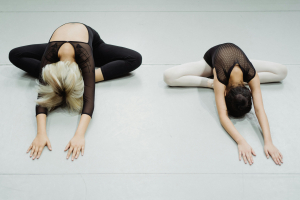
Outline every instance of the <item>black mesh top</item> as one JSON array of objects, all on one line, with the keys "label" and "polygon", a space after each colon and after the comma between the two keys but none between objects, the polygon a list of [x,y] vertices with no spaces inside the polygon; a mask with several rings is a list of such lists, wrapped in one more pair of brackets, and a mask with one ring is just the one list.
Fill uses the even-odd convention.
[{"label": "black mesh top", "polygon": [[243,82],[247,82],[251,81],[254,77],[256,73],[256,71],[252,64],[249,60],[245,54],[239,47],[234,44],[230,43],[225,43],[213,47],[208,50],[204,55],[204,59],[207,63],[207,64],[216,69],[216,72],[218,80],[225,85],[227,85],[231,72],[233,68],[238,63],[243,73]]},{"label": "black mesh top", "polygon": [[[44,67],[48,64],[55,63],[59,61],[58,52],[60,48],[63,44],[67,42],[71,44],[75,51],[75,60],[81,70],[82,75],[84,83],[83,104],[82,114],[87,114],[92,117],[93,112],[94,108],[95,84],[95,76],[94,61],[93,56],[92,41],[90,38],[93,38],[90,31],[88,26],[84,25],[87,27],[89,33],[89,42],[87,43],[75,41],[55,41],[49,42],[47,46],[41,61],[41,65],[39,75],[39,82],[44,85],[46,84],[43,80],[41,74]],[[47,114],[47,108],[37,105],[36,108],[36,115],[42,113]],[[38,94],[38,99],[40,96]]]}]

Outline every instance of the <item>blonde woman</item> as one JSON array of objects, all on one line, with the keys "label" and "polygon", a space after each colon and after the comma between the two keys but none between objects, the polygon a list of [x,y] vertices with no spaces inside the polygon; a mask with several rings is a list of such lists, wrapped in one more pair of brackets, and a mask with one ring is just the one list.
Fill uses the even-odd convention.
[{"label": "blonde woman", "polygon": [[[107,44],[103,42],[98,33],[90,27],[81,23],[66,23],[55,30],[48,43],[31,45],[16,48],[10,51],[9,58],[14,65],[39,79],[38,94],[36,109],[37,131],[37,135],[28,149],[27,154],[30,150],[30,156],[32,159],[39,158],[45,146],[52,150],[51,145],[46,133],[46,118],[48,111],[52,110],[60,106],[64,106],[73,111],[81,113],[80,121],[74,136],[66,146],[65,151],[69,150],[67,155],[67,159],[72,155],[72,160],[77,159],[80,154],[84,155],[85,141],[84,136],[93,113],[94,107],[95,82],[110,79],[124,75],[134,70],[140,66],[142,61],[142,57],[138,52],[125,48]],[[101,67],[95,71],[95,66]]]}]

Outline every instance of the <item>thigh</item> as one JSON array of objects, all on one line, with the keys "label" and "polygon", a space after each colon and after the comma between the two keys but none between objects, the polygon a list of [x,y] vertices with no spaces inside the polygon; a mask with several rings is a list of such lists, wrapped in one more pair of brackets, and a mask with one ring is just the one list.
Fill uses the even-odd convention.
[{"label": "thigh", "polygon": [[128,60],[128,59],[140,57],[140,54],[137,52],[133,50],[123,47],[121,47],[104,43],[103,43],[93,49],[93,53],[95,64],[95,66],[99,67],[108,63],[119,60]]},{"label": "thigh", "polygon": [[254,60],[250,59],[250,60],[254,67],[257,73],[264,72],[269,72],[277,74],[281,73],[286,67],[285,66],[281,64],[268,61]]},{"label": "thigh", "polygon": [[16,48],[10,51],[9,56],[10,61],[17,67],[25,71],[35,77],[38,77],[41,60],[43,56],[45,50],[47,46],[47,42],[43,44],[37,44],[24,46]]},{"label": "thigh", "polygon": [[10,51],[10,56],[16,56],[21,57],[32,58],[41,61],[43,55],[47,45],[47,43],[43,43],[41,44],[36,44],[23,46],[15,48]]},{"label": "thigh", "polygon": [[178,78],[184,76],[191,75],[204,77],[208,77],[213,75],[213,69],[208,65],[204,59],[201,60],[196,62],[192,62],[180,65],[170,68],[165,71],[165,73],[172,74]]}]

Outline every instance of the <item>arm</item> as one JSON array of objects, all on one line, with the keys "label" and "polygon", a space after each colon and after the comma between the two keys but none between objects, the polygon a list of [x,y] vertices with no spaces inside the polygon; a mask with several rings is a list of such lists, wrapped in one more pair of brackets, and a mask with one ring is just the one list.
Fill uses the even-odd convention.
[{"label": "arm", "polygon": [[49,150],[52,150],[49,138],[47,137],[46,128],[46,114],[39,114],[36,116],[37,124],[37,135],[30,146],[27,151],[27,154],[31,149],[30,157],[32,157],[33,161],[36,157],[38,159],[40,156],[43,150],[44,146],[48,145],[47,146]]},{"label": "arm", "polygon": [[215,69],[213,70],[214,76],[214,85],[215,99],[219,117],[220,119],[221,124],[230,136],[235,140],[238,145],[239,155],[239,157],[240,161],[242,156],[243,156],[244,161],[246,164],[248,159],[249,164],[252,164],[253,162],[252,154],[255,155],[255,153],[251,147],[241,135],[234,126],[230,119],[229,119],[226,105],[225,100],[225,92],[226,86],[220,82],[219,81],[216,74]]},{"label": "arm", "polygon": [[[46,120],[48,109],[36,104],[36,110],[37,130],[37,135],[36,137],[31,144],[27,151],[27,154],[30,150],[31,151],[30,156],[34,160],[36,157],[37,159],[40,157],[43,150],[46,145],[50,151],[51,150],[52,150],[49,138],[47,137],[46,128]],[[43,67],[50,62],[46,60],[44,56],[43,55],[41,63],[37,63],[41,66],[38,68],[38,72],[37,76],[39,80],[39,83],[44,84],[45,84],[41,76],[41,74]],[[42,48],[46,48],[45,52],[48,49],[47,44]],[[41,97],[40,96],[39,93],[37,98]]]},{"label": "arm", "polygon": [[90,48],[87,44],[81,44],[80,48],[76,47],[76,61],[78,65],[81,70],[84,83],[83,104],[82,114],[80,120],[80,121],[74,136],[66,146],[65,151],[69,150],[67,156],[67,160],[72,152],[72,161],[80,155],[80,150],[82,155],[84,154],[85,142],[84,136],[92,116],[94,108],[95,86],[95,70],[93,56],[92,52]]},{"label": "arm", "polygon": [[69,149],[67,156],[67,160],[69,158],[72,151],[73,151],[72,157],[72,161],[73,161],[75,157],[77,159],[80,154],[80,150],[83,157],[84,153],[85,143],[85,139],[84,137],[91,118],[90,116],[86,114],[82,114],[80,120],[80,121],[74,136],[67,145],[65,149],[66,152]]},{"label": "arm", "polygon": [[273,145],[271,136],[270,131],[269,123],[264,109],[261,91],[260,86],[260,82],[258,74],[256,74],[254,78],[249,82],[249,86],[251,90],[255,112],[256,115],[262,130],[265,145],[264,148],[266,156],[269,157],[270,154],[275,163],[280,165],[282,162],[282,156],[278,149]]}]

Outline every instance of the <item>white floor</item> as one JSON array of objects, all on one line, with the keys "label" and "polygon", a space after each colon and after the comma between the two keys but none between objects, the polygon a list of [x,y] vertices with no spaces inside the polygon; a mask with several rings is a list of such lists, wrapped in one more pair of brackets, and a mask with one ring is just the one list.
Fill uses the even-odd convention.
[{"label": "white floor", "polygon": [[[295,0],[236,1],[232,0],[197,1],[193,0],[160,1],[132,0],[98,1],[94,0],[84,1],[32,1],[0,1],[0,8],[0,102],[0,200],[23,199],[148,199],[222,199],[295,200],[300,198],[300,160],[298,159],[300,150],[300,114],[298,81],[300,72],[300,42],[299,38],[300,2]],[[143,55],[143,65],[129,76],[96,84],[96,98],[94,114],[86,135],[86,154],[73,162],[65,159],[66,153],[62,151],[75,132],[79,118],[57,110],[48,115],[47,130],[53,149],[51,153],[45,148],[40,159],[32,161],[26,151],[36,134],[35,107],[34,103],[36,96],[34,79],[9,63],[8,56],[10,49],[22,45],[47,42],[55,28],[62,24],[71,21],[83,22],[97,30],[105,42],[134,49]],[[263,139],[253,110],[242,120],[233,119],[235,126],[257,153],[252,166],[246,165],[238,160],[237,145],[220,125],[215,104],[213,90],[201,88],[170,88],[163,82],[162,74],[165,69],[181,63],[200,60],[207,49],[222,42],[233,42],[242,48],[249,58],[272,61],[285,64],[290,72],[284,82],[261,85],[263,98],[271,129],[273,141],[284,156],[284,165],[276,166],[271,159],[266,159],[263,150]]]}]

